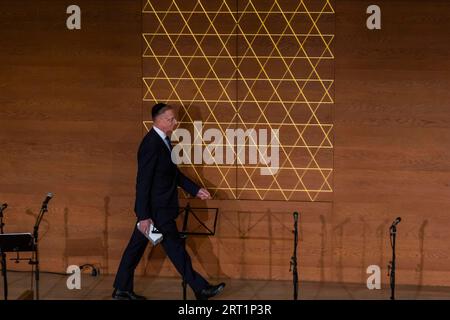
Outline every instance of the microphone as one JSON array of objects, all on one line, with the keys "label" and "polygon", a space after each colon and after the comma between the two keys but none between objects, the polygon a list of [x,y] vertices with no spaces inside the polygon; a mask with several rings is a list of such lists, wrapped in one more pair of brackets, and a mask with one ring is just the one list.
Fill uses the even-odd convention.
[{"label": "microphone", "polygon": [[49,193],[48,193],[45,199],[42,204],[42,208],[46,208],[48,204],[48,202],[52,199],[53,195],[51,192]]},{"label": "microphone", "polygon": [[294,212],[293,214],[295,223],[297,223],[298,219],[298,212]]},{"label": "microphone", "polygon": [[394,227],[398,225],[401,221],[401,217],[397,217],[393,223],[392,223],[391,227]]}]

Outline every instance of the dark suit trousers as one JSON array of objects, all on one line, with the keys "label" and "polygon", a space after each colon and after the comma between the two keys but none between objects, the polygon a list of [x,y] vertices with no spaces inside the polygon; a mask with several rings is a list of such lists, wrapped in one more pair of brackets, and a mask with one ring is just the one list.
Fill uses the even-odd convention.
[{"label": "dark suit trousers", "polygon": [[[162,245],[167,255],[181,276],[184,276],[187,284],[191,287],[194,292],[199,292],[207,286],[208,282],[199,274],[193,268],[189,254],[186,252],[184,244],[185,240],[181,238],[174,220],[171,220],[158,228],[163,235],[165,239],[159,244]],[[139,262],[144,253],[149,240],[135,227],[132,235],[122,257],[114,283],[114,288],[126,291],[133,291],[134,273]]]}]

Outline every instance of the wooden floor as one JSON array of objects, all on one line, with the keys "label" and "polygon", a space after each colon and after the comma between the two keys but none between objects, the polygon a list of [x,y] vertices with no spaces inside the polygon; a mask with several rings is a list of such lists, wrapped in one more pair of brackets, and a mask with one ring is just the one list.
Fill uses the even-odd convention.
[{"label": "wooden floor", "polygon": [[[107,300],[111,299],[113,276],[104,276],[94,277],[88,274],[82,274],[81,290],[68,290],[66,284],[67,277],[63,275],[41,273],[40,290],[40,298],[54,300],[66,299],[85,300]],[[223,293],[215,299],[238,300],[289,300],[293,298],[293,286],[291,281],[267,281],[219,279],[213,282],[225,281],[227,285]],[[347,300],[372,299],[377,300],[389,299],[390,291],[387,287],[377,290],[369,290],[364,286],[357,284],[322,283],[308,282],[301,282],[299,289],[299,299],[308,300],[338,299]],[[161,300],[182,300],[181,280],[174,278],[165,278],[135,277],[135,291],[150,299]],[[450,299],[450,287],[424,287],[420,288],[416,286],[396,286],[396,299]],[[9,297],[10,301],[16,299],[26,290],[31,288],[31,277],[29,273],[8,272]],[[192,291],[188,288],[188,300],[194,299]],[[3,280],[0,279],[1,292],[0,297],[3,300]]]}]

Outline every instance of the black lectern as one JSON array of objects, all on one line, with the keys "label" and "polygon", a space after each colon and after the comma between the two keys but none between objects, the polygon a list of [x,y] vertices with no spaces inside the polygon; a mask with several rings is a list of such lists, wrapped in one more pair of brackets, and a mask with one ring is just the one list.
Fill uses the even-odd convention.
[{"label": "black lectern", "polygon": [[14,252],[18,254],[20,252],[34,252],[35,248],[34,239],[31,233],[8,233],[6,234],[0,234],[0,254],[1,258],[2,272],[4,284],[4,299],[7,300],[8,298],[7,272],[6,261],[6,257],[5,253],[10,252]]},{"label": "black lectern", "polygon": [[4,234],[0,234],[0,253],[13,252],[27,252],[34,251],[34,240],[31,233],[8,233]]}]

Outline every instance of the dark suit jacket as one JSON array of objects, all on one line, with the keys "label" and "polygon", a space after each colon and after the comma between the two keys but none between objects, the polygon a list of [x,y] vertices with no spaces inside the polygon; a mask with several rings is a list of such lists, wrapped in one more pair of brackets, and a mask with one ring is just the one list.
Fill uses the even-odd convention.
[{"label": "dark suit jacket", "polygon": [[177,186],[181,187],[191,195],[196,196],[200,187],[193,182],[181,173],[177,166],[171,161],[171,154],[165,143],[154,129],[152,128],[143,139],[138,150],[138,167],[136,183],[136,189],[135,210],[138,220],[142,220],[151,218],[157,227],[178,216],[179,210],[178,193]]}]

